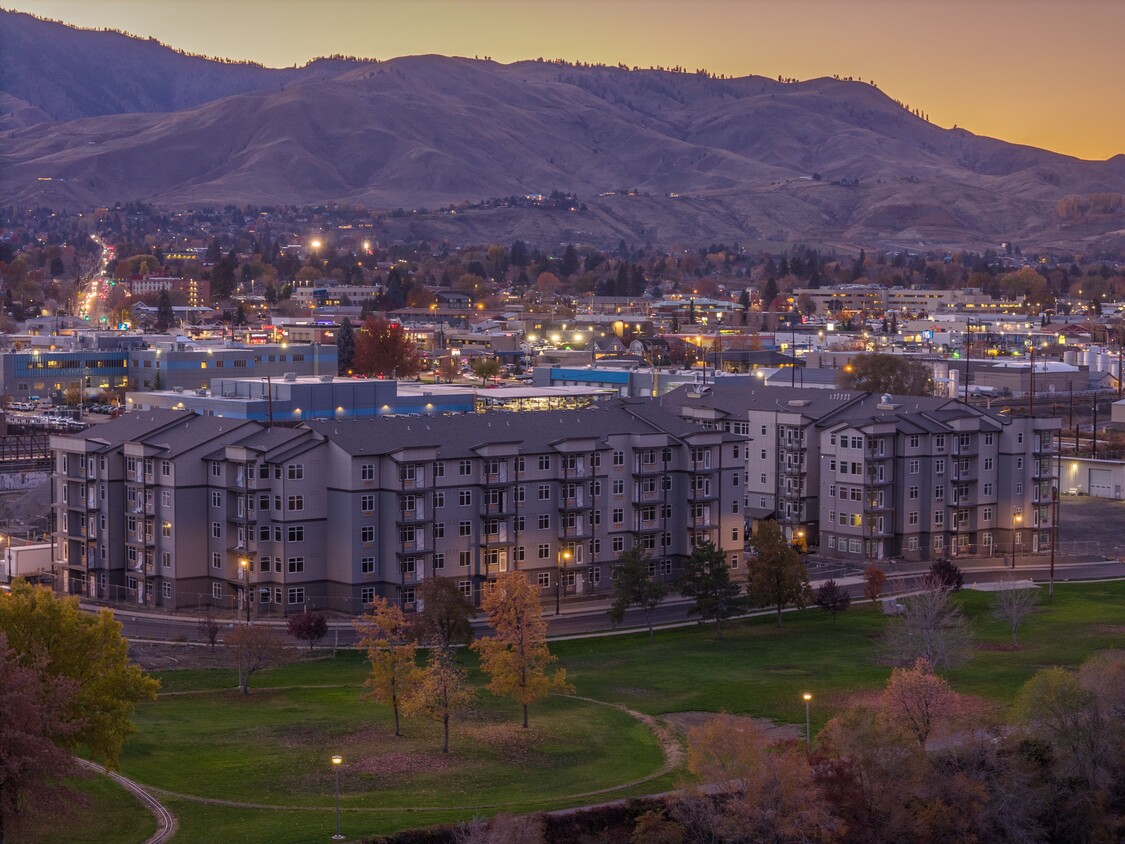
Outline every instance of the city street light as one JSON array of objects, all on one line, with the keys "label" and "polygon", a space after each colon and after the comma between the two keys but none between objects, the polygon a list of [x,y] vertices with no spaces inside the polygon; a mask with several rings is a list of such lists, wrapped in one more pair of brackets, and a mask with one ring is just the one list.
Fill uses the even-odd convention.
[{"label": "city street light", "polygon": [[243,581],[243,601],[245,606],[246,622],[250,623],[249,563],[249,560],[244,557],[239,560]]},{"label": "city street light", "polygon": [[561,611],[562,573],[564,565],[564,561],[569,561],[572,556],[571,550],[563,550],[558,557],[556,584],[556,605],[555,616],[559,615]]},{"label": "city street light", "polygon": [[339,784],[339,773],[343,758],[338,755],[333,755],[331,759],[335,774],[335,807],[336,829],[335,834],[331,837],[335,840],[341,840],[346,837],[340,833],[340,818],[339,797],[340,793]]},{"label": "city street light", "polygon": [[810,705],[812,698],[812,694],[805,691],[802,695],[806,708],[806,732],[807,752],[811,754],[811,732],[810,709]]},{"label": "city street light", "polygon": [[1014,517],[1014,524],[1012,546],[1012,568],[1015,569],[1018,550],[1019,529],[1022,522],[1022,513],[1016,513]]}]

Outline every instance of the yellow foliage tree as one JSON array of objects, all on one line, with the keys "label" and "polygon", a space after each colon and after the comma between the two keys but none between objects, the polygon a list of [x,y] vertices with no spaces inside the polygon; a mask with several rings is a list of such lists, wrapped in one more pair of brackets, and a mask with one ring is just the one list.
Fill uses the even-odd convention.
[{"label": "yellow foliage tree", "polygon": [[457,663],[453,653],[440,647],[431,647],[426,666],[418,675],[418,680],[409,696],[404,700],[403,707],[406,714],[418,714],[441,723],[443,730],[443,753],[449,753],[449,726],[452,717],[475,701],[477,697],[476,690],[466,685],[467,676],[465,670]]},{"label": "yellow foliage tree", "polygon": [[543,616],[537,591],[521,572],[508,572],[500,575],[484,596],[482,605],[494,634],[475,641],[471,646],[480,656],[482,670],[490,676],[489,691],[496,696],[509,696],[523,707],[523,728],[528,728],[528,705],[553,691],[571,693],[574,689],[565,681],[565,670],[559,669],[549,675],[547,667],[557,659],[550,654],[546,639],[547,624]]},{"label": "yellow foliage tree", "polygon": [[375,598],[371,611],[352,623],[360,636],[359,646],[365,649],[373,670],[365,685],[371,698],[378,702],[391,704],[394,715],[394,736],[400,736],[400,704],[403,699],[410,697],[417,685],[419,673],[416,663],[416,645],[411,635],[411,628],[401,608],[380,596]]}]

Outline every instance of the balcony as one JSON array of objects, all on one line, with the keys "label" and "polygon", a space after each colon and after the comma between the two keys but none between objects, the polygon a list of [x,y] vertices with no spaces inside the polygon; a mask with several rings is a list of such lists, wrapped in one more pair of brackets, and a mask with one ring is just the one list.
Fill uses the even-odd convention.
[{"label": "balcony", "polygon": [[575,496],[560,499],[558,510],[580,510],[589,509],[592,505],[592,503],[581,489]]},{"label": "balcony", "polygon": [[[663,500],[663,496],[662,491],[657,488],[649,491],[644,491],[640,486],[634,487],[634,499],[638,502],[657,502]],[[565,509],[560,505],[560,509]]]},{"label": "balcony", "polygon": [[399,510],[398,524],[410,523],[414,523],[427,521],[425,504],[419,503],[413,509]]},{"label": "balcony", "polygon": [[512,540],[512,534],[508,529],[507,525],[501,525],[495,532],[482,534],[482,544],[486,546],[500,545],[509,544]]},{"label": "balcony", "polygon": [[501,467],[499,471],[495,472],[485,472],[483,478],[483,482],[485,486],[505,485],[513,482],[507,467]]}]

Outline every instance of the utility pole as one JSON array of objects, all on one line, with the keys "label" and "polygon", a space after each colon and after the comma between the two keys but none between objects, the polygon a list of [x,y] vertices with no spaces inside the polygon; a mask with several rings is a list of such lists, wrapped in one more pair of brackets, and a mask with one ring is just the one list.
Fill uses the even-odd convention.
[{"label": "utility pole", "polygon": [[1035,376],[1034,369],[1034,345],[1030,346],[1029,362],[1030,360],[1029,373],[1028,413],[1030,417],[1034,417]]},{"label": "utility pole", "polygon": [[1054,589],[1055,557],[1059,527],[1058,522],[1059,504],[1058,485],[1052,486],[1051,495],[1052,518],[1050,558],[1049,589],[1048,595],[1052,598]]},{"label": "utility pole", "polygon": [[1091,459],[1097,459],[1097,424],[1098,398],[1095,393],[1093,400],[1092,433],[1091,431]]}]

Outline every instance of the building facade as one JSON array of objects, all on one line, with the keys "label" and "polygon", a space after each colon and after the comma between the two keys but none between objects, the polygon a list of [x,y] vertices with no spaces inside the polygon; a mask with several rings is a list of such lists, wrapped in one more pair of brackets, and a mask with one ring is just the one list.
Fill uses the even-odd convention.
[{"label": "building facade", "polygon": [[638,546],[649,553],[654,576],[672,582],[695,544],[711,540],[739,574],[743,572],[744,437],[693,425],[651,403],[618,402],[578,411],[314,421],[290,429],[177,411],[138,411],[88,431],[53,439],[56,537],[69,592],[169,608],[212,606],[277,615],[312,608],[359,613],[379,594],[413,608],[417,586],[428,577],[452,577],[466,596],[477,602],[484,584],[506,570],[524,570],[547,601],[610,592],[612,566],[622,552]]},{"label": "building facade", "polygon": [[675,402],[684,418],[750,438],[746,471],[746,511],[749,521],[776,519],[791,539],[801,538],[827,556],[857,560],[902,559],[923,560],[949,556],[998,556],[1047,550],[1053,540],[1050,487],[1057,486],[1058,418],[1014,418],[984,410],[954,399],[882,396],[863,392],[808,390],[773,387],[738,388],[720,380],[704,394],[682,390],[665,397],[665,402]]}]

